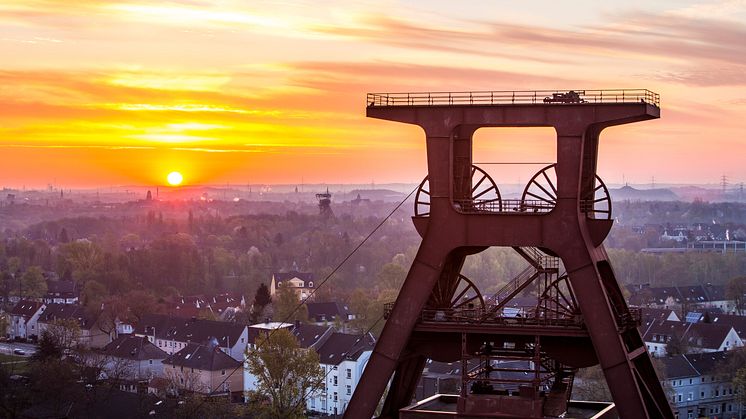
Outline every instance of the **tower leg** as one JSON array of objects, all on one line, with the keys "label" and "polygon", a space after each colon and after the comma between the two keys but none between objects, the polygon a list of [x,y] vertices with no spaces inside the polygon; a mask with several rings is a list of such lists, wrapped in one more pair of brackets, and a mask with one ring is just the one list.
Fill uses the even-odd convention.
[{"label": "tower leg", "polygon": [[394,374],[380,417],[383,418],[394,418],[398,417],[399,408],[409,405],[415,393],[418,382],[420,378],[427,359],[426,357],[419,355],[410,355],[405,359],[401,359]]},{"label": "tower leg", "polygon": [[[424,238],[399,294],[390,316],[375,347],[346,411],[344,417],[351,419],[372,417],[393,372],[398,368],[399,360],[414,327],[429,297],[434,286],[446,265],[450,248],[444,246],[448,241],[444,237],[428,234]],[[392,400],[387,402],[390,413],[397,417],[398,411]],[[407,369],[415,367],[411,365]]]},{"label": "tower leg", "polygon": [[563,258],[568,274],[588,331],[620,416],[624,418],[673,418],[668,402],[657,380],[657,376],[637,330],[633,327],[628,328],[619,322],[629,311],[623,299],[619,299],[618,285],[608,264],[603,258],[603,250],[596,252],[586,250],[582,256],[576,251],[574,257]]}]

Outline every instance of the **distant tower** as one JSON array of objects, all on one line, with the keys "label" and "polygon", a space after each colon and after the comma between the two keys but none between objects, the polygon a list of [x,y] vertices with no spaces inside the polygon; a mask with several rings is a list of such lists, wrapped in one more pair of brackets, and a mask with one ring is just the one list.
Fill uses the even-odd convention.
[{"label": "distant tower", "polygon": [[728,186],[728,179],[726,175],[724,173],[721,177],[721,182],[720,184],[722,189],[722,193],[725,198],[727,188]]},{"label": "distant tower", "polygon": [[146,201],[151,201],[152,199],[152,194],[150,190],[148,190],[146,196]]},{"label": "distant tower", "polygon": [[316,194],[316,198],[317,198],[319,202],[318,207],[319,205],[319,212],[322,217],[326,218],[333,217],[333,212],[331,208],[331,195],[327,186],[327,189],[325,193]]}]

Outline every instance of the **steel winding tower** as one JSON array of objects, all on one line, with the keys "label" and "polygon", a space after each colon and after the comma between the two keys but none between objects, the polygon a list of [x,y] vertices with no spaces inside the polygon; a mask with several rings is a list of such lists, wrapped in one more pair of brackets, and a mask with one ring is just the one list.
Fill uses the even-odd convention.
[{"label": "steel winding tower", "polygon": [[[606,187],[596,173],[600,132],[607,127],[660,118],[659,96],[647,90],[590,90],[582,91],[555,91],[368,94],[367,117],[419,125],[426,134],[428,174],[417,193],[414,223],[423,240],[395,303],[386,308],[387,322],[344,416],[348,418],[371,418],[390,380],[390,385],[380,417],[397,418],[410,403],[427,359],[463,362],[461,394],[455,397],[455,417],[560,417],[568,411],[574,373],[579,368],[600,364],[621,418],[674,418],[637,327],[639,314],[627,307],[602,243],[612,227],[611,204]],[[557,162],[538,172],[526,186],[521,200],[503,200],[495,181],[472,162],[473,132],[482,127],[553,127],[557,135]],[[466,257],[494,246],[513,247],[530,266],[492,297],[486,297],[460,272]],[[536,291],[537,303],[520,316],[506,316],[505,305],[527,288]],[[524,380],[507,373],[510,362],[517,363]]]}]

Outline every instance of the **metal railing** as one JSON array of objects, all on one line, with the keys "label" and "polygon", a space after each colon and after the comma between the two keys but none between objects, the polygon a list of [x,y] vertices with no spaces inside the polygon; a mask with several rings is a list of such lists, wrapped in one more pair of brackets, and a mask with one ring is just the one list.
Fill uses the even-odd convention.
[{"label": "metal railing", "polygon": [[369,107],[386,106],[412,106],[493,105],[538,104],[560,105],[573,104],[630,103],[645,103],[660,107],[660,95],[647,89],[621,89],[587,90],[579,89],[577,90],[547,90],[525,91],[485,91],[463,92],[422,92],[400,93],[367,93],[367,103]]},{"label": "metal railing", "polygon": [[488,308],[483,309],[479,308],[469,309],[425,309],[421,312],[420,321],[426,323],[459,323],[464,324],[475,323],[493,325],[506,325],[518,327],[554,326],[565,327],[583,328],[584,324],[582,316],[564,317],[552,317],[544,315],[535,307],[526,307],[522,316],[505,316],[498,313],[494,313]]}]

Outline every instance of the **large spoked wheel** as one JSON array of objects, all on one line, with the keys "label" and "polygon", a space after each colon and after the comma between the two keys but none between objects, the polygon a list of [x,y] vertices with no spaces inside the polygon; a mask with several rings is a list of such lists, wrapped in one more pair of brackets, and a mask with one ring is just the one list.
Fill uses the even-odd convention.
[{"label": "large spoked wheel", "polygon": [[459,282],[453,297],[451,299],[451,308],[455,309],[472,308],[472,307],[479,310],[484,310],[484,300],[482,295],[476,286],[465,275],[459,275]]},{"label": "large spoked wheel", "polygon": [[429,181],[429,177],[425,177],[419,186],[415,196],[415,216],[429,216],[430,212],[430,200]]},{"label": "large spoked wheel", "polygon": [[452,309],[456,310],[461,309],[471,308],[479,310],[484,310],[485,305],[483,296],[477,287],[470,279],[463,275],[459,274],[457,278],[452,282],[448,283],[443,281],[439,281],[433,290],[432,299],[432,303],[435,308],[442,309]]},{"label": "large spoked wheel", "polygon": [[472,164],[471,171],[471,188],[470,195],[471,199],[461,204],[461,209],[466,212],[502,212],[502,201],[500,193],[494,180],[482,169]]},{"label": "large spoked wheel", "polygon": [[[525,188],[522,195],[521,202],[521,209],[524,211],[535,212],[549,212],[556,206],[557,200],[557,187],[556,164],[552,164],[544,168],[533,176]],[[589,218],[600,219],[611,219],[611,200],[607,187],[597,174],[595,177],[594,189],[582,197],[580,203],[581,211],[585,213]]]},{"label": "large spoked wheel", "polygon": [[[458,209],[464,212],[498,212],[502,211],[502,198],[495,182],[484,170],[476,166],[472,165],[470,173],[471,183],[471,190],[469,194],[470,198],[464,199],[457,199],[455,203]],[[429,186],[429,177],[425,177],[419,186],[415,196],[415,216],[430,216],[431,196]],[[458,192],[459,181],[454,189]]]},{"label": "large spoked wheel", "polygon": [[589,218],[610,220],[612,216],[612,206],[609,192],[606,186],[600,177],[596,176],[596,183],[593,190],[585,194],[581,200],[581,211],[585,213]]},{"label": "large spoked wheel", "polygon": [[569,283],[567,274],[563,274],[548,283],[539,298],[538,311],[544,318],[565,319],[571,319],[580,312],[573,292]]}]

